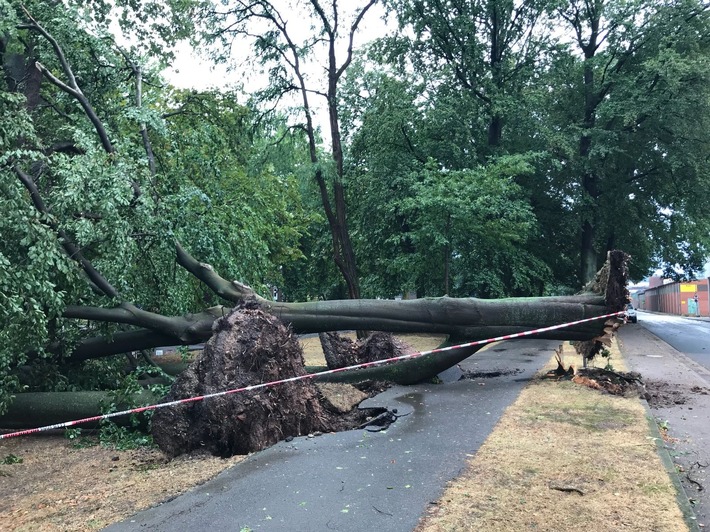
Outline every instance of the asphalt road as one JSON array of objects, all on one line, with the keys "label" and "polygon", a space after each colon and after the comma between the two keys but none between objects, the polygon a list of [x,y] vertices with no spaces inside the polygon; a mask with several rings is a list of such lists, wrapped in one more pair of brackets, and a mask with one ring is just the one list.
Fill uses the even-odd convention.
[{"label": "asphalt road", "polygon": [[655,314],[638,311],[638,321],[648,330],[673,347],[710,371],[710,322],[677,316],[660,314]]},{"label": "asphalt road", "polygon": [[[188,493],[106,529],[113,532],[138,530],[234,532],[244,529],[293,532],[374,530],[399,532],[413,530],[429,504],[439,498],[447,482],[458,475],[464,467],[467,456],[475,453],[490,433],[504,411],[534,374],[548,361],[559,342],[536,340],[516,340],[493,346],[474,355],[445,374],[445,383],[392,388],[362,405],[396,408],[401,417],[385,432],[368,432],[362,429],[283,442],[247,458],[209,482]],[[463,371],[479,373],[477,378],[458,380]]]}]

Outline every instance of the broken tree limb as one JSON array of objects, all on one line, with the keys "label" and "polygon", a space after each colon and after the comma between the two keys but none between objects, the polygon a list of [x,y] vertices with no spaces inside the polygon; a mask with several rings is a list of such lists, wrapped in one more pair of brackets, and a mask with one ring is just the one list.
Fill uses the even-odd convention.
[{"label": "broken tree limb", "polygon": [[[96,416],[101,414],[102,406],[112,403],[113,397],[112,392],[100,391],[79,391],[75,392],[36,392],[18,393],[9,407],[7,412],[0,417],[0,427],[7,429],[20,429],[51,425],[68,421]],[[161,398],[144,389],[134,396],[135,404],[148,405],[156,402]],[[130,424],[130,416],[119,416],[114,419],[117,424]],[[94,428],[98,426],[98,422],[80,425],[84,428]],[[128,405],[117,405],[118,410],[127,409]]]},{"label": "broken tree limb", "polygon": [[[604,294],[606,306],[614,311],[623,310],[630,299],[626,285],[628,277],[628,264],[630,257],[622,251],[615,250],[608,253],[606,262],[596,275],[594,279],[585,286],[585,290]],[[595,337],[583,340],[574,339],[575,350],[582,356],[584,368],[588,361],[598,354],[605,346],[610,346],[613,335],[622,323],[617,320],[607,320],[599,330],[599,334]]]}]

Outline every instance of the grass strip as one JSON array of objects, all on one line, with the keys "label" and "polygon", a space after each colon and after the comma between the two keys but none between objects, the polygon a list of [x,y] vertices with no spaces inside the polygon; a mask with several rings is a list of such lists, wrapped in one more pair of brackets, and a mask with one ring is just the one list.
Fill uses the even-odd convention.
[{"label": "grass strip", "polygon": [[[450,482],[440,500],[433,504],[417,528],[418,532],[475,530],[480,531],[521,530],[556,531],[620,530],[629,531],[680,531],[689,530],[677,500],[677,491],[658,454],[654,435],[650,434],[646,410],[638,397],[623,397],[608,395],[568,381],[543,378],[542,373],[557,366],[553,356],[544,371],[523,390],[518,399],[506,411],[492,433],[476,454],[470,458],[463,474]],[[616,371],[626,371],[620,351],[615,343],[610,349],[610,362]],[[579,362],[579,356],[566,344],[563,355],[565,364]]]}]

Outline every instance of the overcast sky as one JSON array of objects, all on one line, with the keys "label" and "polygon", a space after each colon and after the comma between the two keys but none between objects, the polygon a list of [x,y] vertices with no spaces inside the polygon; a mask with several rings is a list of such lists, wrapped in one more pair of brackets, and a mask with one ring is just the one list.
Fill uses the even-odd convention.
[{"label": "overcast sky", "polygon": [[[236,86],[244,82],[246,77],[243,71],[239,73],[239,65],[233,72],[229,72],[225,65],[214,66],[211,61],[202,57],[187,43],[183,43],[178,46],[176,59],[171,67],[163,73],[170,83],[181,88],[192,88],[199,90]],[[395,23],[393,18],[389,24],[384,21],[385,13],[384,8],[379,4],[374,6],[368,11],[363,19],[355,36],[354,44],[356,49],[378,37],[384,36],[389,29],[393,29]],[[309,31],[309,25],[302,19],[303,15],[294,13],[295,21],[289,26],[291,35],[297,41]],[[249,42],[237,40],[232,49],[232,55],[235,63],[243,63],[248,55]],[[267,78],[249,80],[256,87],[247,87],[247,89],[254,88],[266,84]],[[345,56],[345,47],[337,51],[339,59]],[[346,26],[342,21],[346,18],[344,12],[341,18],[341,25]],[[363,2],[354,2],[358,8]],[[287,19],[288,13],[284,12]]]}]

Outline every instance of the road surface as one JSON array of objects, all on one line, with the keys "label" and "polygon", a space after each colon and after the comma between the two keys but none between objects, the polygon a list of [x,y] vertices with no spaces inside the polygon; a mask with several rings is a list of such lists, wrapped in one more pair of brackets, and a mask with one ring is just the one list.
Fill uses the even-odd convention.
[{"label": "road surface", "polygon": [[668,428],[668,437],[664,442],[674,463],[684,489],[693,506],[700,527],[710,527],[710,444],[710,377],[708,345],[710,345],[710,322],[672,316],[639,312],[638,323],[625,325],[619,332],[623,352],[631,368],[641,374],[648,390],[653,392],[654,396],[649,398],[653,416],[659,425]]},{"label": "road surface", "polygon": [[710,322],[670,315],[648,313],[638,311],[638,322],[655,335],[673,347],[710,371]]}]

